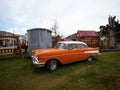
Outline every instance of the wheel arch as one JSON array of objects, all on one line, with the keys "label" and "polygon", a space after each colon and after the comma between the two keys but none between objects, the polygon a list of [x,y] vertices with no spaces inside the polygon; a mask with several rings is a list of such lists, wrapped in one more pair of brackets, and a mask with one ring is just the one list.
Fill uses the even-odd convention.
[{"label": "wheel arch", "polygon": [[[89,55],[87,58],[88,62],[89,61],[93,60],[94,56],[93,55]],[[88,59],[91,58],[91,60]]]},{"label": "wheel arch", "polygon": [[49,59],[48,59],[46,63],[46,66],[48,62],[52,60],[55,60],[59,63],[57,64],[62,64],[59,59],[53,58]]},{"label": "wheel arch", "polygon": [[92,57],[93,58],[95,56],[91,55],[90,55],[86,58]]}]

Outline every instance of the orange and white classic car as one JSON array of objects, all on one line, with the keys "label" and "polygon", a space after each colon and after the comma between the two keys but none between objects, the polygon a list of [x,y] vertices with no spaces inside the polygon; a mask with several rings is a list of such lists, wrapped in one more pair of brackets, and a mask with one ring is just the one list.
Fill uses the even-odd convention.
[{"label": "orange and white classic car", "polygon": [[97,56],[101,53],[99,53],[99,48],[92,48],[88,47],[86,43],[77,41],[61,41],[57,43],[55,48],[41,49],[33,50],[32,53],[33,51],[32,61],[34,66],[39,68],[42,67],[47,67],[48,70],[53,71],[57,69],[59,63],[60,64],[65,64],[79,61],[84,60],[92,61],[90,60],[94,59],[92,58]]}]

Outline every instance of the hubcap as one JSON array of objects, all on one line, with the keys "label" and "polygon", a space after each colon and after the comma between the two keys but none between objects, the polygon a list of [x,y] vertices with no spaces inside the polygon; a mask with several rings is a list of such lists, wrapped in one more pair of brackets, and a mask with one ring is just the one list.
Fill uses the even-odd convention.
[{"label": "hubcap", "polygon": [[88,61],[91,61],[92,59],[92,57],[90,57],[89,56]]},{"label": "hubcap", "polygon": [[56,62],[51,62],[51,70],[57,69],[56,68]]}]

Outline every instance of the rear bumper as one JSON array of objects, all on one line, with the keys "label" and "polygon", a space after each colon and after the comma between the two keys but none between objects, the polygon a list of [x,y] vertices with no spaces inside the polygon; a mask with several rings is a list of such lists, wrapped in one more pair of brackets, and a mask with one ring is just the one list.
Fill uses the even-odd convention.
[{"label": "rear bumper", "polygon": [[38,59],[36,58],[38,57],[32,56],[31,55],[33,65],[38,68],[41,68],[45,66],[45,62],[39,63]]}]

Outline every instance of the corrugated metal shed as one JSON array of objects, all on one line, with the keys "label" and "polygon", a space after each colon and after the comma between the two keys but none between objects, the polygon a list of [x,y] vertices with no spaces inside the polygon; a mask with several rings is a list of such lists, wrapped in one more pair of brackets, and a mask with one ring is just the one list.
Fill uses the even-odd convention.
[{"label": "corrugated metal shed", "polygon": [[48,48],[52,47],[52,36],[51,33],[53,32],[47,29],[41,28],[35,28],[33,29],[27,30],[28,34],[28,56],[31,56],[32,54],[32,50],[37,49]]}]

